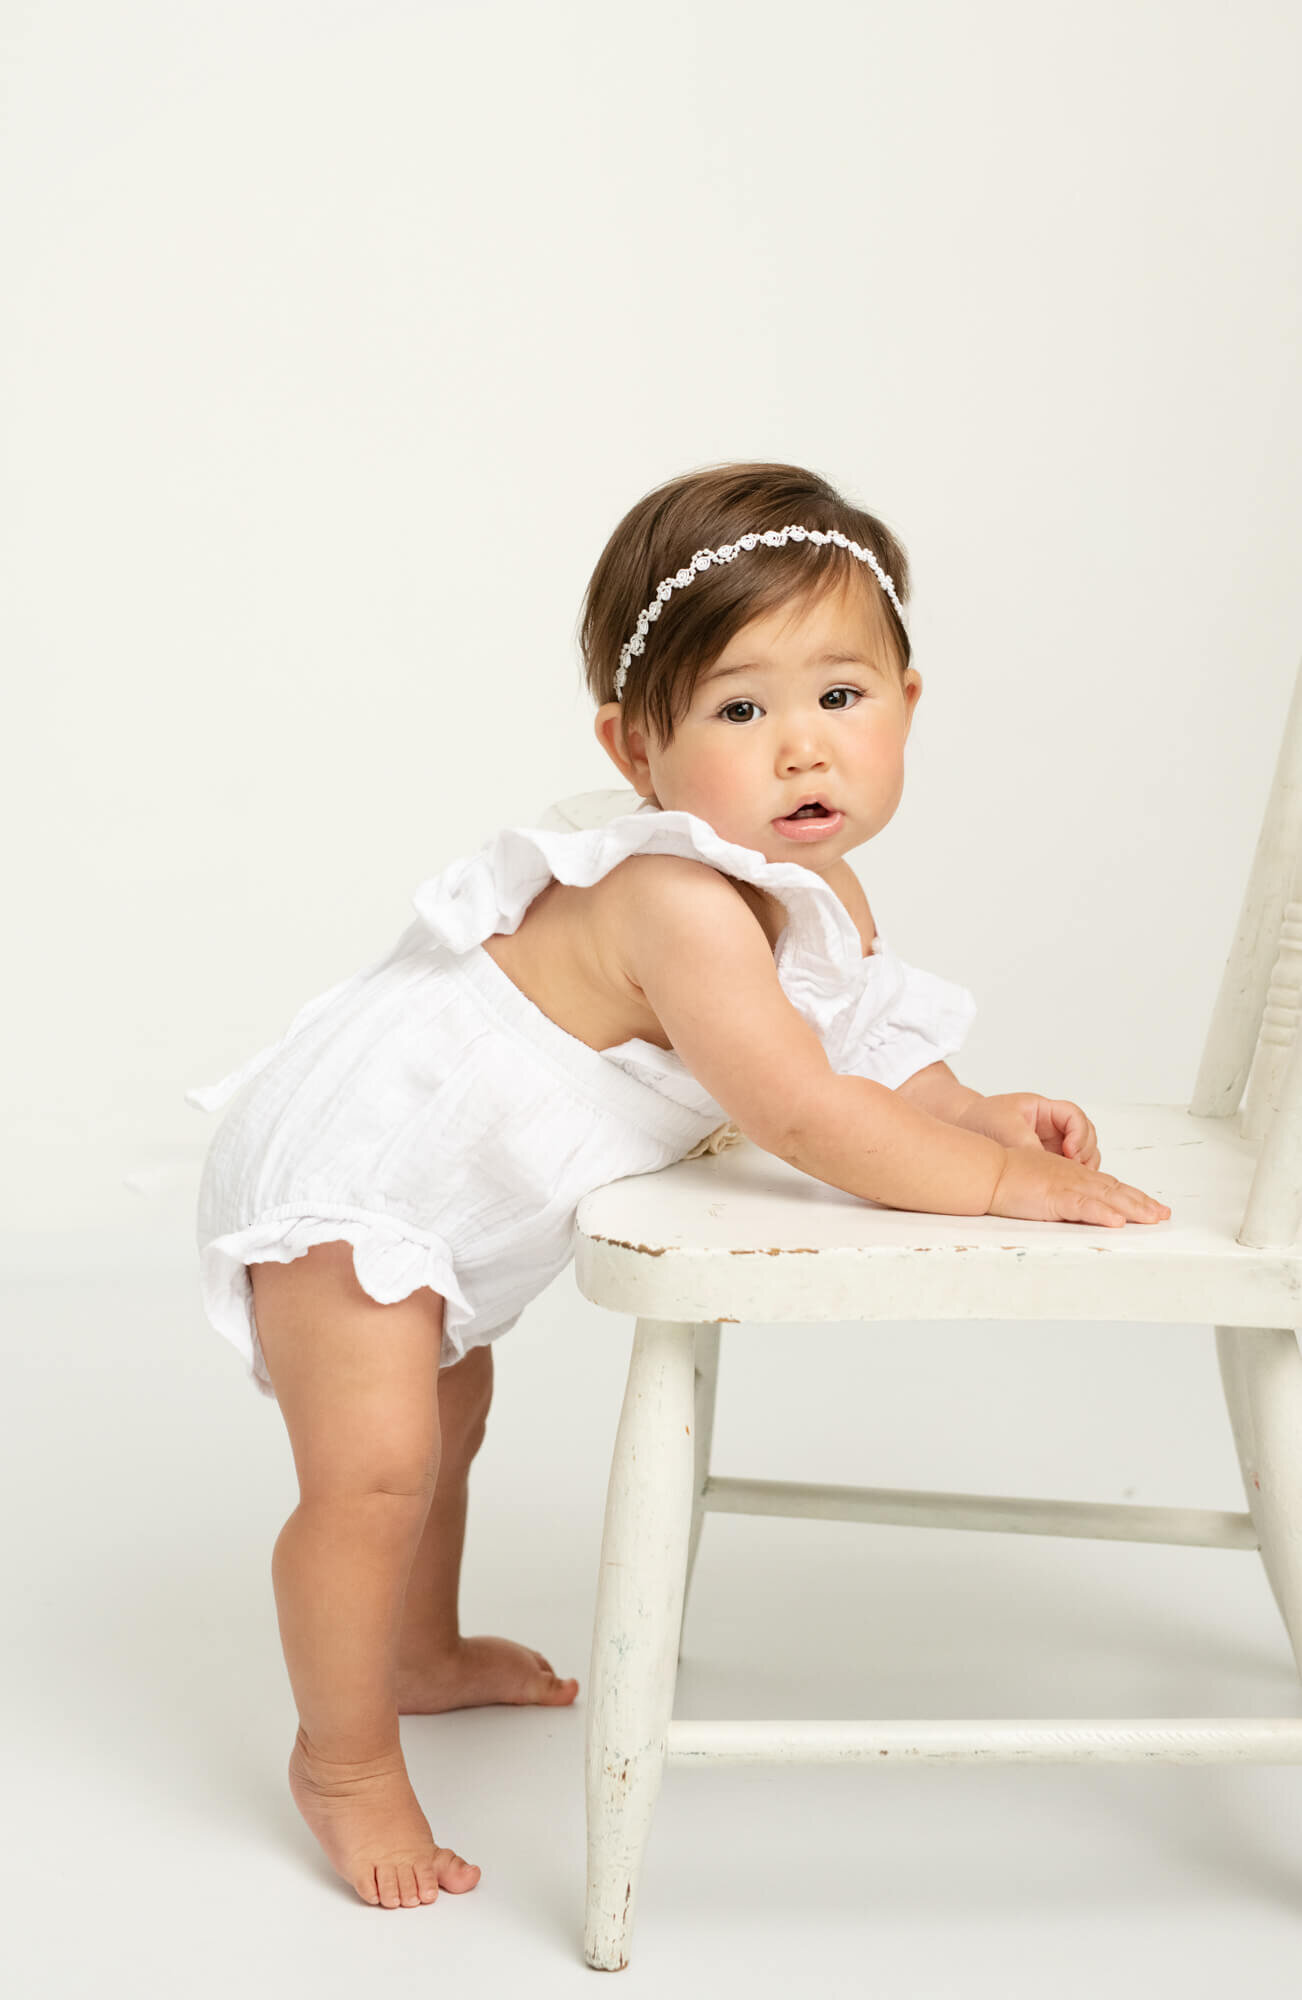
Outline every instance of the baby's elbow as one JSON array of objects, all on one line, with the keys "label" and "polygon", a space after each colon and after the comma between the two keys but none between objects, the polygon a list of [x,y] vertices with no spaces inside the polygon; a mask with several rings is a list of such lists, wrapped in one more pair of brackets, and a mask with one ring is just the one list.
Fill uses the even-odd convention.
[{"label": "baby's elbow", "polygon": [[885,1137],[883,1128],[890,1120],[890,1108],[895,1094],[887,1086],[860,1076],[829,1070],[790,1103],[788,1118],[778,1133],[778,1142],[768,1148],[791,1165],[818,1178],[826,1178],[829,1166],[851,1155],[866,1156],[878,1150]]}]

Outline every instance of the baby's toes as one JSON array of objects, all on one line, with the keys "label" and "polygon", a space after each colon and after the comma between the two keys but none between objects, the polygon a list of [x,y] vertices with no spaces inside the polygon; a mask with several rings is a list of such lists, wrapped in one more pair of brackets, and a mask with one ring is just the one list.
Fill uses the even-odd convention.
[{"label": "baby's toes", "polygon": [[450,1849],[437,1849],[432,1866],[437,1874],[437,1882],[452,1893],[464,1893],[475,1887],[482,1872],[478,1865],[469,1863]]},{"label": "baby's toes", "polygon": [[530,1649],[541,1670],[531,1699],[539,1704],[564,1705],[572,1701],[577,1693],[578,1683],[572,1676],[562,1682],[544,1656]]},{"label": "baby's toes", "polygon": [[401,1869],[397,1863],[381,1862],[375,1865],[374,1872],[376,1886],[381,1906],[388,1908],[400,1907],[402,1903],[400,1884]]},{"label": "baby's toes", "polygon": [[437,1853],[415,1864],[415,1879],[420,1900],[422,1904],[430,1903],[437,1899],[439,1888],[437,1857]]}]

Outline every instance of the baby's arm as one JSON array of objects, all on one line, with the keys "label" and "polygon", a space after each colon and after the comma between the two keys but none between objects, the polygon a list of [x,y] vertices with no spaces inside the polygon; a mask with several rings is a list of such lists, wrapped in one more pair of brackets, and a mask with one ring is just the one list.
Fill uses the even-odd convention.
[{"label": "baby's arm", "polygon": [[720,873],[682,856],[629,856],[619,867],[628,891],[622,901],[621,950],[625,968],[664,1028],[680,1058],[747,1137],[764,1149],[845,1192],[901,1208],[959,1214],[987,1213],[1008,1154],[999,1142],[944,1122],[906,1096],[872,1080],[834,1073],[817,1034],[782,991],[768,941],[756,917]]},{"label": "baby's arm", "polygon": [[722,874],[686,857],[640,854],[617,865],[626,891],[618,905],[619,949],[624,972],[645,997],[684,1063],[750,1140],[809,1175],[861,1198],[902,1209],[958,1215],[986,1214],[1114,1225],[1167,1219],[1171,1211],[1141,1191],[1035,1145],[1011,1147],[973,1129],[945,1122],[902,1094],[870,1079],[834,1073],[816,1032],[789,1001],[779,982],[770,944],[753,913]]}]

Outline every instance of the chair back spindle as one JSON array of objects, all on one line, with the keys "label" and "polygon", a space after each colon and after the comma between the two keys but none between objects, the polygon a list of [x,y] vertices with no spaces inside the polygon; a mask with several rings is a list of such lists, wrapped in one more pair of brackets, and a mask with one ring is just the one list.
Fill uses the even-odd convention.
[{"label": "chair back spindle", "polygon": [[1236,934],[1225,966],[1189,1109],[1194,1116],[1229,1117],[1238,1110],[1263,1018],[1285,905],[1300,896],[1295,884],[1299,856],[1302,852],[1302,665],[1295,682],[1276,767],[1240,913]]},{"label": "chair back spindle", "polygon": [[1283,1083],[1302,1011],[1302,900],[1286,903],[1280,930],[1279,947],[1267,994],[1257,1046],[1244,1097],[1239,1126],[1240,1135],[1259,1147],[1279,1106]]},{"label": "chair back spindle", "polygon": [[1240,1132],[1260,1148],[1238,1241],[1258,1247],[1291,1245],[1302,1219],[1302,1038],[1297,1033],[1302,1006],[1302,665],[1297,674],[1270,791],[1231,950],[1227,958],[1189,1109],[1192,1116],[1230,1118],[1242,1109]]}]

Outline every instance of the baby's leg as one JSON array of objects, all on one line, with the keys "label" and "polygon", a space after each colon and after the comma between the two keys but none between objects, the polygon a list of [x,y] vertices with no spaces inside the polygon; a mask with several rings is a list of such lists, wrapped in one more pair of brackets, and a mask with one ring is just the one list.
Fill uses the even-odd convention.
[{"label": "baby's leg", "polygon": [[272,1570],[282,1641],[300,1722],[289,1768],[292,1795],[335,1868],[366,1901],[396,1908],[435,1900],[440,1886],[459,1892],[475,1887],[480,1870],[436,1843],[409,1782],[400,1746],[396,1692],[397,1647],[407,1581],[439,1471],[438,1373],[444,1301],[427,1287],[394,1305],[379,1306],[360,1288],[347,1243],[332,1241],[285,1265],[261,1262],[250,1267],[259,1339],[289,1433],[301,1494],[274,1547]]},{"label": "baby's leg", "polygon": [[465,1530],[470,1466],[483,1441],[493,1386],[492,1346],[475,1348],[439,1375],[438,1398],[441,1450],[437,1484],[409,1576],[398,1655],[398,1704],[400,1713],[431,1713],[481,1704],[569,1705],[578,1693],[577,1679],[557,1677],[549,1661],[535,1649],[499,1636],[460,1634],[458,1609],[459,1577]]}]

